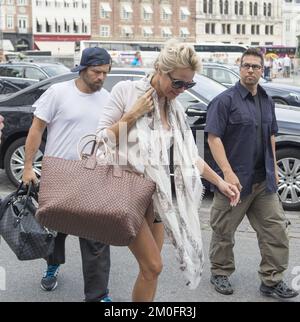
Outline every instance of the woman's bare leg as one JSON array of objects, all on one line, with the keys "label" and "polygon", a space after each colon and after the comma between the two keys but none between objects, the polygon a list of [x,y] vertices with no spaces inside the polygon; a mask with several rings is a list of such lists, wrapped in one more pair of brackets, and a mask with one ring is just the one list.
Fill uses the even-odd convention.
[{"label": "woman's bare leg", "polygon": [[[140,271],[135,284],[132,295],[132,302],[148,302],[153,301],[157,285],[158,277],[162,269],[162,262],[160,252],[162,245],[162,240],[161,233],[158,232],[162,229],[154,228],[154,225],[162,225],[160,224],[155,224],[151,227],[154,231],[154,235],[149,227],[148,222],[145,220],[136,238],[128,247],[136,258],[139,264]],[[155,236],[160,241],[159,245],[156,243]]]},{"label": "woman's bare leg", "polygon": [[[164,227],[162,223],[154,223],[151,228],[151,231],[154,238],[161,254],[162,249],[164,241]],[[155,288],[153,294],[152,302],[154,299],[156,292],[158,282],[157,284],[156,282]]]}]

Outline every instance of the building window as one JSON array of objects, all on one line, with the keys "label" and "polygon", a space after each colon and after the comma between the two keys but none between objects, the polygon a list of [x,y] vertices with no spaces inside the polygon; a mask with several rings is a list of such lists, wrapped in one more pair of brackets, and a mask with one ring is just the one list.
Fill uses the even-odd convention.
[{"label": "building window", "polygon": [[46,27],[45,32],[47,33],[51,33],[51,28],[52,30],[51,25],[46,18]]},{"label": "building window", "polygon": [[224,7],[223,0],[220,0],[219,2],[219,6],[220,14],[223,14],[224,12]]},{"label": "building window", "polygon": [[122,37],[128,38],[132,38],[133,32],[132,28],[129,26],[123,26],[122,29],[121,33]]},{"label": "building window", "polygon": [[26,6],[28,4],[27,1],[28,0],[17,0],[17,5]]},{"label": "building window", "polygon": [[257,16],[258,14],[258,4],[259,3],[255,2],[254,7],[254,16]]},{"label": "building window", "polygon": [[265,35],[269,35],[269,27],[267,24],[265,27]]},{"label": "building window", "polygon": [[79,25],[75,22],[77,21],[73,20],[73,32],[75,33],[79,33]]},{"label": "building window", "polygon": [[163,27],[162,30],[162,37],[167,39],[172,37],[172,32],[170,28],[168,27]]},{"label": "building window", "polygon": [[227,34],[231,34],[231,26],[229,23],[227,26]]},{"label": "building window", "polygon": [[180,10],[180,20],[183,21],[187,21],[189,16],[191,15],[190,11],[189,11],[188,7],[181,7]]},{"label": "building window", "polygon": [[36,32],[42,32],[42,23],[41,25],[37,19],[36,21]]},{"label": "building window", "polygon": [[132,15],[133,11],[131,5],[132,4],[122,4],[121,9],[121,19],[124,20],[130,20],[132,19]]},{"label": "building window", "polygon": [[244,25],[246,24],[242,25],[242,34],[245,35],[246,33],[246,25]]},{"label": "building window", "polygon": [[55,20],[55,31],[56,33],[60,33],[61,31],[61,27],[59,23]]},{"label": "building window", "polygon": [[222,34],[226,34],[226,24],[222,24]]},{"label": "building window", "polygon": [[100,28],[100,37],[102,37],[106,38],[110,37],[110,26],[106,25],[101,25]]},{"label": "building window", "polygon": [[[187,29],[189,28],[183,27],[181,28],[180,29],[180,37],[184,39],[188,37],[190,34],[189,30]],[[213,23],[212,25],[214,25]]]},{"label": "building window", "polygon": [[142,28],[143,32],[143,36],[144,38],[148,38],[153,36],[153,32],[151,27],[144,27]]},{"label": "building window", "polygon": [[206,34],[210,34],[210,25],[211,24],[207,23],[205,25],[205,32]]},{"label": "building window", "polygon": [[238,1],[235,1],[234,9],[235,15],[238,15]]},{"label": "building window", "polygon": [[255,35],[255,25],[251,25],[251,34],[254,35]]},{"label": "building window", "polygon": [[168,6],[163,6],[162,9],[162,20],[165,21],[169,21],[171,19],[172,13],[171,8]]},{"label": "building window", "polygon": [[267,16],[267,5],[265,2],[263,5],[263,15],[266,16]]},{"label": "building window", "polygon": [[208,7],[209,11],[208,9],[209,13],[209,14],[213,14],[213,0],[209,0],[209,9]]},{"label": "building window", "polygon": [[240,2],[239,15],[243,15],[244,13],[244,4],[241,0]]},{"label": "building window", "polygon": [[271,17],[272,15],[272,5],[270,2],[268,5],[268,16]]},{"label": "building window", "polygon": [[253,4],[254,3],[250,2],[249,7],[249,13],[251,17],[253,14]]},{"label": "building window", "polygon": [[274,26],[270,26],[270,34],[273,35],[274,35]]},{"label": "building window", "polygon": [[241,26],[242,25],[238,24],[236,26],[236,32],[237,34],[241,34]]},{"label": "building window", "polygon": [[257,25],[256,28],[256,34],[259,35],[260,33],[260,25]]},{"label": "building window", "polygon": [[7,29],[14,29],[14,17],[12,16],[7,16],[7,25],[6,23]]},{"label": "building window", "polygon": [[225,5],[224,14],[228,15],[229,13],[229,1],[227,0],[225,1]]},{"label": "building window", "polygon": [[68,1],[64,1],[64,6],[65,8],[69,8],[69,2]]},{"label": "building window", "polygon": [[69,33],[70,31],[70,27],[66,20],[64,20],[64,32],[65,32]]},{"label": "building window", "polygon": [[208,2],[209,1],[205,0],[203,2],[203,13],[208,13]]},{"label": "building window", "polygon": [[142,7],[142,17],[145,21],[149,21],[152,20],[153,15],[153,11],[152,8],[149,4],[144,4]]},{"label": "building window", "polygon": [[112,10],[109,3],[100,3],[100,17],[103,19],[108,19],[110,18],[110,14],[112,11]]}]

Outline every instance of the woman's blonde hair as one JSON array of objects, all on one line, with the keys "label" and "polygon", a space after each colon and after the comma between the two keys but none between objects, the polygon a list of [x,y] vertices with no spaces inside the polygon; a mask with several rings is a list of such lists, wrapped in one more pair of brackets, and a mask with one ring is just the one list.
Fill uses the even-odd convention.
[{"label": "woman's blonde hair", "polygon": [[164,73],[169,73],[179,68],[189,68],[196,72],[201,69],[201,64],[199,59],[193,47],[190,45],[182,43],[175,39],[170,39],[172,40],[167,41],[165,45],[162,49],[155,63],[155,67],[156,71],[160,70]]}]

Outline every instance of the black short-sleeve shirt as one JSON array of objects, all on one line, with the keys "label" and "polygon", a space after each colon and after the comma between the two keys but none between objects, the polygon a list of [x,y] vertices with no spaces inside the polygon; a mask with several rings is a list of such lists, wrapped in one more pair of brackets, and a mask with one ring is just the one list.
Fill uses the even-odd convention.
[{"label": "black short-sleeve shirt", "polygon": [[[255,175],[255,167],[257,152],[257,122],[255,101],[251,93],[239,82],[236,85],[216,97],[208,106],[207,120],[205,132],[213,134],[221,139],[225,149],[228,160],[233,170],[238,177],[243,187],[241,195],[244,196],[251,193]],[[275,113],[275,106],[272,98],[268,96],[262,87],[258,84],[258,91],[261,102],[262,139],[267,187],[267,192],[277,192],[275,176],[274,159],[271,141],[271,136],[278,132],[278,128]],[[223,177],[222,172],[215,162],[213,162],[213,168],[219,175]]]}]

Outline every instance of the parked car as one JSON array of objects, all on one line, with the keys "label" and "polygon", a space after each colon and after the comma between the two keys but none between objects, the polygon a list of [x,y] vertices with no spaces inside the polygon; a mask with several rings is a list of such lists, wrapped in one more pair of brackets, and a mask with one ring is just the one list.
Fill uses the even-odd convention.
[{"label": "parked car", "polygon": [[[300,87],[290,85],[271,82],[267,81],[261,77],[260,84],[273,99],[275,103],[281,104],[283,105],[300,106]],[[239,74],[236,70],[236,66],[232,66],[213,63],[203,63],[203,69],[202,73],[207,76],[217,81],[227,87],[233,86],[236,82],[240,80]]]},{"label": "parked car", "polygon": [[55,76],[65,74],[70,72],[70,69],[62,64],[58,63],[41,63],[19,62],[9,62],[0,64],[0,77],[4,80],[6,80],[21,88],[24,88],[34,84],[35,83],[46,79]]},{"label": "parked car", "polygon": [[[7,98],[0,100],[0,113],[6,118],[6,125],[3,132],[2,144],[0,147],[0,168],[4,168],[10,180],[17,185],[22,177],[24,162],[24,148],[26,137],[32,121],[32,114],[33,110],[32,105],[52,84],[73,79],[79,76],[75,73],[70,73],[43,81],[14,94]],[[299,153],[300,145],[300,121],[296,117],[300,117],[300,111],[296,111],[292,108],[285,107],[285,114],[278,112],[280,132],[277,138],[277,154],[279,167],[282,169],[281,190],[279,190],[284,205],[289,209],[299,209],[300,205],[299,176],[297,168],[291,172],[295,175],[292,178],[286,171],[287,167],[293,164],[300,164],[300,157]],[[198,84],[193,88],[188,90],[179,96],[180,101],[186,111],[187,117],[195,136],[202,135],[206,120],[206,111],[208,104],[214,97],[223,92],[227,88],[217,82],[202,75],[195,75],[195,80]],[[141,78],[145,75],[145,71],[137,69],[113,69],[109,75],[105,83],[105,89],[110,90],[118,81],[129,79],[133,80]],[[34,161],[34,170],[39,177],[41,170],[41,163],[45,142],[45,138]],[[210,164],[211,157],[208,146],[201,136],[197,142],[198,148],[204,149],[204,157]],[[285,187],[290,191],[287,194]],[[289,186],[287,186],[286,180],[288,180]]]},{"label": "parked car", "polygon": [[14,84],[7,80],[3,79],[0,76],[0,95],[5,95],[13,93],[19,91],[21,88],[18,86]]}]

